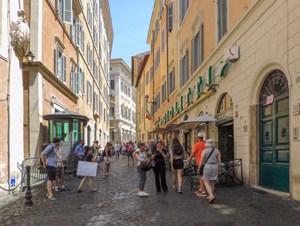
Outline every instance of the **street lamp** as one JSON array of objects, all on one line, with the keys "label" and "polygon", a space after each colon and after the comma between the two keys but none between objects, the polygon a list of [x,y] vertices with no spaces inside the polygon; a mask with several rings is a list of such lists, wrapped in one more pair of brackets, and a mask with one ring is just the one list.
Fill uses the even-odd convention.
[{"label": "street lamp", "polygon": [[155,104],[157,103],[154,101],[149,101],[149,97],[146,93],[145,100],[146,98],[146,103]]},{"label": "street lamp", "polygon": [[32,63],[35,57],[35,56],[30,50],[25,56],[26,60],[28,63]]}]

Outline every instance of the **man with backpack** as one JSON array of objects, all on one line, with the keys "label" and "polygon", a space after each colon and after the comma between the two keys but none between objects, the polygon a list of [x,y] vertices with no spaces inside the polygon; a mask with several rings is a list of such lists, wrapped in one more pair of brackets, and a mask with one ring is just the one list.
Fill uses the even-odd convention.
[{"label": "man with backpack", "polygon": [[56,152],[60,145],[60,139],[58,138],[54,138],[51,144],[49,144],[41,154],[40,159],[41,157],[42,164],[44,169],[46,169],[48,181],[47,179],[47,182],[48,198],[53,201],[56,200],[56,199],[53,194],[53,187],[56,186],[56,179],[57,163],[58,157]]}]

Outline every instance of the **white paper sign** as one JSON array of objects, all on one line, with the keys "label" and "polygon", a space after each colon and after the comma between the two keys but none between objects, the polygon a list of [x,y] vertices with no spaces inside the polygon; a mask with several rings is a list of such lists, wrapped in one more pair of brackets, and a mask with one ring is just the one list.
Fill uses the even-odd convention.
[{"label": "white paper sign", "polygon": [[274,95],[271,95],[267,97],[266,104],[264,105],[268,105],[273,103],[274,99]]},{"label": "white paper sign", "polygon": [[80,176],[88,176],[95,177],[97,173],[97,167],[98,163],[96,162],[91,162],[79,161],[78,164],[77,171],[77,175]]}]

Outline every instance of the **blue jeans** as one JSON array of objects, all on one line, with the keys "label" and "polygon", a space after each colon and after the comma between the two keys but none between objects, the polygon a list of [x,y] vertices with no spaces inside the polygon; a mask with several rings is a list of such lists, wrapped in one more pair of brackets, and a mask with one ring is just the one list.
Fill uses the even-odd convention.
[{"label": "blue jeans", "polygon": [[146,171],[140,169],[140,166],[137,166],[137,171],[139,172],[140,176],[139,186],[139,190],[143,191],[144,189],[145,184],[146,180]]}]

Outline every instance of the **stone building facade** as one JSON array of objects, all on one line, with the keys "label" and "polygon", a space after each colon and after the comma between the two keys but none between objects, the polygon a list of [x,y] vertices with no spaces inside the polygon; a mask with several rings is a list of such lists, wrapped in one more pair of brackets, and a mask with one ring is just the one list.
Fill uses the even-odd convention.
[{"label": "stone building facade", "polygon": [[132,85],[131,76],[131,70],[128,66],[123,59],[112,59],[110,65],[110,96],[111,100],[110,105],[110,139],[112,143],[127,141],[136,141],[136,93],[135,89]]}]

